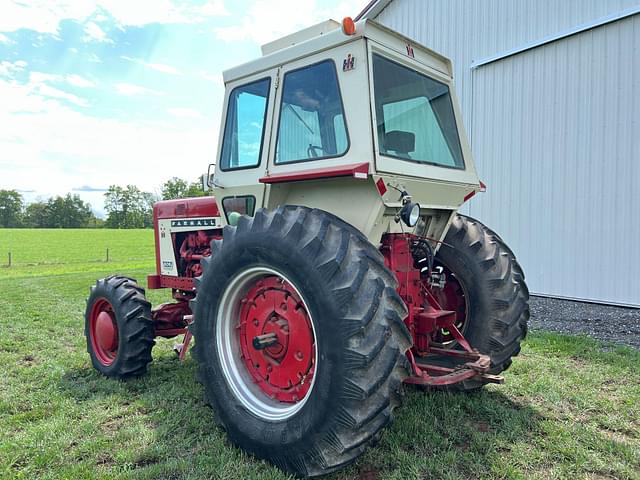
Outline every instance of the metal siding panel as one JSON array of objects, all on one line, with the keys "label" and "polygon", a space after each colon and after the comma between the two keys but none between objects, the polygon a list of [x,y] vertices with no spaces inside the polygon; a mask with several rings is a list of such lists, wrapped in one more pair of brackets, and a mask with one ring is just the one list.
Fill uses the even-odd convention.
[{"label": "metal siding panel", "polygon": [[[478,199],[479,218],[498,231],[512,247],[524,266],[532,292],[550,295],[626,304],[640,305],[640,288],[635,279],[638,266],[637,227],[631,219],[631,208],[640,200],[634,188],[640,181],[637,159],[640,153],[640,141],[629,133],[640,121],[640,111],[632,105],[637,95],[637,56],[629,46],[638,34],[639,15],[478,69],[474,79],[474,110],[477,124],[490,125],[476,135],[478,166],[490,187],[489,191]],[[537,85],[527,85],[528,78],[533,78]]]},{"label": "metal siding panel", "polygon": [[640,52],[640,14],[482,67],[472,73],[471,62],[640,4],[637,0],[619,0],[604,2],[597,0],[535,1],[489,0],[473,2],[462,0],[394,0],[376,19],[452,59],[457,90],[480,176],[488,185],[488,192],[473,198],[467,210],[498,231],[512,247],[524,267],[532,292],[550,295],[640,306],[640,287],[635,278],[640,262],[640,251],[634,239],[640,238],[640,222],[634,221],[640,199],[636,189],[640,179],[640,56],[633,52]]}]

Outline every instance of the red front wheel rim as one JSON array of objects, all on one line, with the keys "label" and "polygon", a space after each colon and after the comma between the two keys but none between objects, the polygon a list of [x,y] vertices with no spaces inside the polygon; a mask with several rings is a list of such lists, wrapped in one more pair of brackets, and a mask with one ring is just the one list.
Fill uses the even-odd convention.
[{"label": "red front wheel rim", "polygon": [[91,346],[97,360],[104,366],[109,366],[115,361],[118,351],[118,331],[115,313],[111,304],[108,300],[101,298],[94,302],[90,312],[89,323],[89,333]]}]

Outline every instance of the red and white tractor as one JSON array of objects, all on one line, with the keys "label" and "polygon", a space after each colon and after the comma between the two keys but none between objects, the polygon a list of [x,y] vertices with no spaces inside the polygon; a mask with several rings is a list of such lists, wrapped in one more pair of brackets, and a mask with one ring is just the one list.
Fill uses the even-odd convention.
[{"label": "red and white tractor", "polygon": [[91,290],[86,312],[86,341],[94,368],[108,376],[120,378],[145,374],[155,337],[185,336],[178,353],[183,359],[192,334],[196,340],[193,352],[213,415],[237,446],[290,472],[310,476],[331,472],[353,461],[379,436],[398,404],[403,383],[460,390],[475,390],[488,383],[500,383],[526,334],[529,309],[523,271],[501,237],[478,221],[457,213],[460,206],[485,187],[478,179],[454,92],[450,60],[372,21],[354,22],[347,18],[341,23],[328,21],[264,46],[262,58],[224,72],[226,95],[215,172],[206,179],[215,196],[158,202],[154,208],[157,273],[148,276],[148,289],[171,288],[175,302],[152,308],[137,281],[120,275],[101,279]]}]

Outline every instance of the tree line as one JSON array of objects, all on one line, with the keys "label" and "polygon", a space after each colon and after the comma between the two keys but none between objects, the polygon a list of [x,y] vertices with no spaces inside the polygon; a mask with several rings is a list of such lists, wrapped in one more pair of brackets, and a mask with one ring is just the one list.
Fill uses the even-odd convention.
[{"label": "tree line", "polygon": [[135,184],[124,187],[113,185],[104,193],[104,207],[106,219],[98,218],[93,211],[90,204],[84,201],[76,194],[68,194],[30,203],[26,203],[22,195],[16,190],[0,190],[0,228],[149,228],[153,226],[152,212],[153,204],[160,199],[164,200],[202,196],[206,195],[199,182],[191,182],[175,177],[166,181],[162,186],[160,195],[142,191]]}]

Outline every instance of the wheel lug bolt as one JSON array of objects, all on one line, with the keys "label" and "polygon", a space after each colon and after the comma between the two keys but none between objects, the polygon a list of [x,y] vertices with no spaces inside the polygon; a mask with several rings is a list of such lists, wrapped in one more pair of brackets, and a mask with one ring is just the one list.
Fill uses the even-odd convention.
[{"label": "wheel lug bolt", "polygon": [[259,326],[259,321],[256,319],[254,319],[253,323],[255,327]]},{"label": "wheel lug bolt", "polygon": [[272,367],[273,366],[269,365],[267,367],[267,372],[271,372],[272,371]]},{"label": "wheel lug bolt", "polygon": [[298,351],[297,351],[295,355],[296,359],[301,360],[305,357],[303,355],[302,352]]}]

